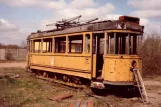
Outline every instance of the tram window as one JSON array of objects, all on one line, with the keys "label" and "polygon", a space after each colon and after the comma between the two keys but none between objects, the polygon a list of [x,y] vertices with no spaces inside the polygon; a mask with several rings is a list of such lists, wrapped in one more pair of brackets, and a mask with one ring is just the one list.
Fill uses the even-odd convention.
[{"label": "tram window", "polygon": [[30,51],[32,54],[33,50],[33,40],[30,40]]},{"label": "tram window", "polygon": [[27,41],[27,49],[29,53],[30,51],[30,41]]},{"label": "tram window", "polygon": [[116,47],[115,45],[116,50],[115,48],[115,54],[128,54],[129,52],[129,39],[128,34],[124,33],[116,33],[116,41],[115,39],[116,45],[115,43]]},{"label": "tram window", "polygon": [[33,47],[33,51],[31,52],[36,53],[40,53],[41,51],[41,39],[37,39],[39,40],[33,40],[33,45],[32,43]]},{"label": "tram window", "polygon": [[90,53],[90,34],[86,34],[85,37],[85,53]]},{"label": "tram window", "polygon": [[83,35],[78,35],[76,36],[69,36],[69,43],[68,41],[69,45],[69,53],[82,53],[83,51]]},{"label": "tram window", "polygon": [[114,52],[115,48],[114,50],[115,43],[114,34],[113,33],[109,35],[110,43],[110,54],[114,54]]},{"label": "tram window", "polygon": [[43,39],[43,53],[51,53],[52,51],[52,38],[45,38],[47,39]]},{"label": "tram window", "polygon": [[116,48],[115,46],[116,50],[115,48],[115,54],[127,54],[128,52],[128,45],[127,47],[128,41],[128,35],[126,34],[117,33],[116,36]]},{"label": "tram window", "polygon": [[106,52],[105,50],[106,54],[105,52],[106,55],[109,51],[109,37],[107,33],[105,42],[106,44]]},{"label": "tram window", "polygon": [[137,54],[137,37],[139,36],[136,35],[134,36],[133,37],[133,54]]},{"label": "tram window", "polygon": [[66,37],[56,37],[55,40],[55,52],[58,53],[65,53],[66,49]]},{"label": "tram window", "polygon": [[109,50],[110,52],[108,53],[113,54],[129,54],[134,55],[132,54],[137,54],[137,35],[132,34],[128,35],[127,33],[116,33],[116,37],[114,39],[114,33],[110,33],[112,34],[109,34],[109,40],[110,38],[109,43],[110,43],[109,48],[110,48]]},{"label": "tram window", "polygon": [[137,35],[130,35],[129,40],[129,54],[137,54]]},{"label": "tram window", "polygon": [[138,45],[136,45],[137,49],[136,50],[136,55],[137,53],[140,49],[140,47],[142,39],[142,35],[137,35],[136,39],[137,38],[136,44]]}]

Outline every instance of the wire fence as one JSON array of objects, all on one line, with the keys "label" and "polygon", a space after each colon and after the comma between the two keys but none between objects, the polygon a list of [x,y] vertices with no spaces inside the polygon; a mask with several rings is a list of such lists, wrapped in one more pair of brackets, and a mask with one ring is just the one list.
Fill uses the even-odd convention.
[{"label": "wire fence", "polygon": [[0,60],[25,60],[26,58],[26,49],[0,49]]}]

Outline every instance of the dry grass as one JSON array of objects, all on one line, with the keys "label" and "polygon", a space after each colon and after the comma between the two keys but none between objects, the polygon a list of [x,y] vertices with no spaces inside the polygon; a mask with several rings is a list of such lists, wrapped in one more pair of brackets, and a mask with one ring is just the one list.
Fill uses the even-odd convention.
[{"label": "dry grass", "polygon": [[[65,86],[54,85],[53,83],[37,79],[29,73],[25,72],[25,69],[21,68],[0,68],[0,106],[5,107],[67,107],[72,101],[80,99],[86,100],[84,99],[93,99],[95,102],[95,107],[107,107],[108,105],[109,104],[115,106],[119,105],[123,107],[124,106],[123,102],[129,102],[129,104],[135,104],[136,101],[131,101],[131,99],[115,97],[111,92],[108,95],[98,99],[99,98],[92,97],[87,95],[86,93],[91,93],[90,89],[80,90],[70,90],[72,89]],[[63,92],[73,93],[73,98],[68,99],[58,102],[53,102],[47,99],[50,97]],[[16,74],[20,74],[20,78],[11,78],[11,77]],[[113,103],[116,101],[117,101],[117,103]],[[136,102],[139,103],[140,103],[140,101]]]},{"label": "dry grass", "polygon": [[[43,81],[38,80],[32,77],[28,74],[25,72],[24,72],[25,70],[21,68],[1,68],[0,71],[0,77],[1,75],[0,82],[0,106],[7,107],[44,107],[58,107],[60,106],[56,105],[47,99],[47,97],[53,94],[52,89],[52,85]],[[17,73],[20,74],[20,78],[10,78],[10,76],[12,76]]]},{"label": "dry grass", "polygon": [[[29,73],[25,72],[25,69],[21,68],[0,68],[0,107],[68,107],[69,104],[74,101],[80,99],[84,100],[89,99],[93,99],[94,103],[95,101],[95,106],[93,107],[109,107],[109,105],[113,105],[110,107],[136,107],[136,106],[140,107],[143,105],[141,101],[137,98],[129,97],[129,95],[135,94],[137,94],[132,91],[130,93],[129,91],[123,88],[117,88],[119,87],[109,89],[103,91],[106,92],[102,94],[105,96],[97,96],[98,98],[90,96],[91,92],[90,89],[79,90],[75,90],[70,88],[66,86],[58,85],[60,84],[55,85],[54,83],[45,81],[43,80],[37,79],[32,75]],[[64,92],[72,93],[74,97],[67,99],[63,100],[59,102],[53,101],[48,100],[48,97],[56,96],[59,93],[66,93]],[[21,78],[12,78],[15,74],[19,74]],[[159,107],[157,102],[155,107]],[[102,91],[100,90],[96,90],[100,92]],[[154,90],[154,92],[158,92],[156,91]],[[153,89],[149,90],[152,91],[152,90]],[[157,101],[160,102],[160,101],[161,100]]]}]

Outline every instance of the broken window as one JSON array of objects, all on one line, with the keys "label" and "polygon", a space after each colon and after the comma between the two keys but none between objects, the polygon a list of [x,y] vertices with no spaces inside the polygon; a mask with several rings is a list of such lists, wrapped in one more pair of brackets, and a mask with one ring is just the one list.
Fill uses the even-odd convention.
[{"label": "broken window", "polygon": [[55,52],[58,53],[65,53],[66,49],[66,37],[55,37]]},{"label": "broken window", "polygon": [[36,53],[40,53],[41,51],[41,39],[37,39],[39,40],[33,40],[33,45],[32,43],[33,51],[31,52]]},{"label": "broken window", "polygon": [[52,51],[52,38],[47,38],[43,39],[43,53],[51,53]]},{"label": "broken window", "polygon": [[68,41],[69,45],[69,53],[82,53],[83,51],[83,35],[78,35],[76,36],[69,36],[69,43]]}]

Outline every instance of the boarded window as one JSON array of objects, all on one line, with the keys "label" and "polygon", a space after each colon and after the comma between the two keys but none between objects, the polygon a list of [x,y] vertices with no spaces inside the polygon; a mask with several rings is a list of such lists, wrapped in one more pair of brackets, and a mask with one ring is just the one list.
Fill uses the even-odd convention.
[{"label": "boarded window", "polygon": [[66,37],[56,37],[55,40],[55,52],[58,53],[65,53],[66,49]]},{"label": "boarded window", "polygon": [[69,43],[68,41],[69,45],[69,53],[82,53],[83,51],[83,35],[78,35],[76,36],[69,36]]}]

